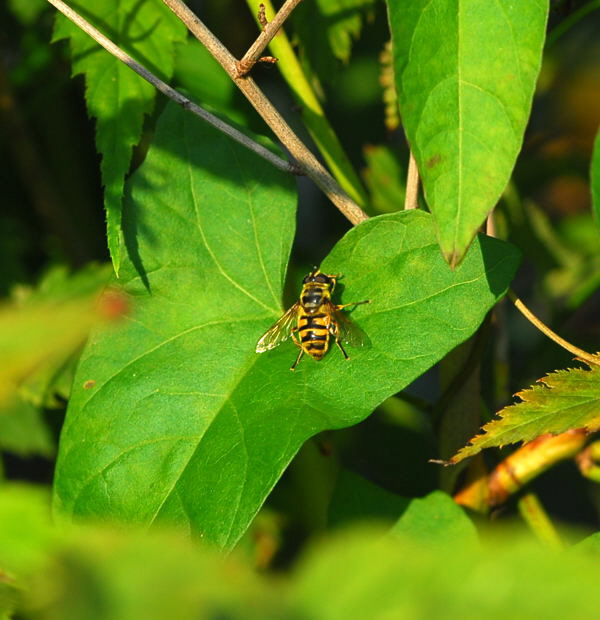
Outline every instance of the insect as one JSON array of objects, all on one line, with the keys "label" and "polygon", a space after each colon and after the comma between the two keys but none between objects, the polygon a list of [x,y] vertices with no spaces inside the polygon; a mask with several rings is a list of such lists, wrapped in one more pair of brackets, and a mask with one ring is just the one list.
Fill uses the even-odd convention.
[{"label": "insect", "polygon": [[311,272],[304,277],[302,290],[298,301],[289,308],[283,315],[259,340],[256,347],[256,353],[262,353],[274,348],[291,337],[300,350],[296,359],[290,368],[293,372],[305,353],[317,361],[321,361],[329,347],[330,339],[332,337],[347,361],[349,358],[341,342],[360,347],[364,342],[364,334],[340,311],[344,308],[369,303],[369,300],[340,305],[335,305],[331,300],[331,295],[341,275],[327,275],[315,266]]}]

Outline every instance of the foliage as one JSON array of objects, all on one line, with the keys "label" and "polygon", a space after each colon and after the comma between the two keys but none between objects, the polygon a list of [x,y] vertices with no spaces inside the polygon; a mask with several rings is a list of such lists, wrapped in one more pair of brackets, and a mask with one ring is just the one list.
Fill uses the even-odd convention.
[{"label": "foliage", "polygon": [[[247,104],[235,83],[254,78],[297,134],[328,165],[338,197],[347,192],[371,217],[350,228],[307,177],[280,171],[162,96],[41,0],[11,1],[0,5],[0,138],[0,291],[5,295],[0,314],[0,618],[245,618],[588,617],[597,604],[599,446],[597,367],[569,369],[572,359],[501,300],[511,285],[535,313],[579,350],[597,351],[600,271],[598,235],[600,88],[599,2],[477,0],[304,0],[263,54],[278,56],[278,64],[258,63],[247,77],[233,80],[162,2],[151,0],[96,0],[67,2],[150,71],[284,159],[290,142],[274,144],[258,111]],[[259,356],[254,349],[260,336],[299,298],[303,277],[314,264],[339,277],[332,303],[371,302],[344,312],[363,334],[365,346],[347,345],[348,362],[334,344],[320,363],[305,356],[293,373],[289,368],[299,352],[291,338]],[[187,3],[238,59],[256,36],[257,0]],[[406,179],[411,148],[421,175],[417,210],[402,210],[414,182]],[[470,439],[454,458],[457,468],[439,466]],[[506,406],[515,390],[523,402]]]},{"label": "foliage", "polygon": [[[108,245],[116,272],[119,272],[121,245],[121,203],[124,179],[130,167],[132,148],[140,142],[144,117],[152,111],[156,92],[153,87],[118,60],[105,52],[86,34],[64,17],[58,17],[53,40],[69,39],[73,61],[73,75],[83,73],[86,78],[86,101],[90,115],[96,119],[96,142],[98,151],[103,155],[101,168],[106,216]],[[168,80],[173,73],[174,57],[174,44],[185,39],[185,28],[161,3],[132,0],[98,0],[87,4],[70,3],[74,9],[81,11],[106,31],[109,36],[131,55],[140,59],[164,79]]]},{"label": "foliage", "polygon": [[[61,512],[78,515],[111,514],[146,523],[167,519],[185,522],[186,527],[225,547],[236,542],[301,444],[317,432],[358,422],[386,398],[406,386],[473,331],[507,286],[516,267],[517,255],[511,247],[482,237],[460,268],[452,272],[444,264],[437,249],[429,215],[418,212],[376,217],[350,231],[323,261],[327,273],[344,273],[345,288],[342,302],[368,298],[373,302],[351,314],[369,336],[370,346],[354,353],[350,364],[334,351],[318,366],[306,359],[293,375],[288,369],[295,355],[291,343],[257,358],[254,347],[261,334],[282,312],[279,302],[293,233],[295,206],[289,183],[269,165],[254,161],[250,153],[170,105],[163,115],[146,161],[131,178],[126,214],[126,243],[136,245],[122,262],[121,281],[136,306],[130,327],[93,335],[80,365],[65,425],[56,477],[56,499]],[[373,377],[367,392],[355,379],[362,374]],[[446,314],[445,308],[459,306],[459,300],[468,300],[461,313]],[[428,343],[415,355],[415,343],[426,334]],[[89,437],[106,437],[96,450]],[[89,378],[96,382],[92,391],[81,388]],[[222,506],[238,506],[226,519]],[[402,332],[389,332],[391,324],[403,324]],[[403,282],[415,277],[415,285],[407,290]]]},{"label": "foliage", "polygon": [[570,429],[583,428],[591,433],[600,429],[600,366],[592,366],[589,371],[577,368],[553,372],[539,380],[539,384],[517,394],[521,401],[498,412],[499,419],[495,419],[482,428],[484,433],[473,438],[469,445],[459,451],[451,460],[455,463],[475,454],[486,447],[505,445],[522,441],[526,442],[546,433],[559,434]]},{"label": "foliage", "polygon": [[[19,618],[38,620],[57,618],[195,618],[307,618],[324,619],[378,617],[411,618],[421,617],[460,618],[474,613],[500,619],[512,614],[516,616],[558,618],[561,609],[569,608],[569,618],[586,618],[599,601],[595,585],[597,554],[592,536],[573,553],[561,556],[521,539],[509,541],[499,536],[482,547],[471,540],[470,521],[448,496],[438,495],[436,538],[447,529],[447,536],[432,547],[406,527],[392,535],[377,527],[345,529],[306,552],[286,582],[269,575],[256,575],[239,553],[224,558],[205,545],[193,546],[176,531],[155,531],[151,536],[90,525],[58,531],[49,524],[42,493],[22,488],[8,487],[0,491],[0,559],[6,572],[0,592],[0,612],[15,611]],[[482,576],[491,574],[499,594],[495,597]],[[420,516],[426,518],[428,500],[412,500],[421,503]],[[548,579],[562,585],[547,590]],[[463,531],[455,530],[461,518]],[[537,596],[539,589],[547,592],[545,596]]]},{"label": "foliage", "polygon": [[390,25],[392,33],[399,103],[404,126],[420,170],[428,203],[436,219],[442,251],[450,264],[458,264],[481,223],[497,202],[510,176],[522,139],[540,66],[548,7],[546,1],[525,0],[517,5],[503,0],[491,3],[484,0],[423,0],[409,3],[390,3]]}]

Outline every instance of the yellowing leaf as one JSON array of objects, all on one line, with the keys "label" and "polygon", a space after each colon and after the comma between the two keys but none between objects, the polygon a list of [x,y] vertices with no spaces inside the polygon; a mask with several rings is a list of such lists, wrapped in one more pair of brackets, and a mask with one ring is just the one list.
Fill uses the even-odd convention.
[{"label": "yellowing leaf", "polygon": [[499,418],[492,421],[483,427],[484,433],[476,436],[449,461],[456,463],[488,447],[501,446],[522,441],[530,441],[543,434],[550,433],[558,434],[577,428],[584,428],[591,432],[600,429],[600,367],[596,366],[589,370],[579,369],[560,370],[547,375],[531,388],[517,394],[522,402],[506,407],[499,412]]}]

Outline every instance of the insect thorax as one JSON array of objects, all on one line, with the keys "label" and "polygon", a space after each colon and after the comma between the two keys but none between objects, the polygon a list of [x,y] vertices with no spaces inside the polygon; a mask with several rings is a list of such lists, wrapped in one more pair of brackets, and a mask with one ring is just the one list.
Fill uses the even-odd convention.
[{"label": "insect thorax", "polygon": [[329,287],[324,286],[314,285],[304,286],[300,299],[300,303],[305,311],[310,314],[318,311],[326,300],[329,299]]}]

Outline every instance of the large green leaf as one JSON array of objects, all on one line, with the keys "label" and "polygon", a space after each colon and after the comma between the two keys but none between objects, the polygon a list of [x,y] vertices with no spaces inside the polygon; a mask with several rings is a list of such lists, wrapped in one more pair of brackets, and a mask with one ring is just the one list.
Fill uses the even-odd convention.
[{"label": "large green leaf", "polygon": [[483,433],[476,436],[450,460],[456,463],[488,447],[505,445],[522,441],[530,441],[541,435],[548,433],[562,433],[572,429],[585,428],[591,432],[600,430],[600,366],[593,366],[589,371],[578,369],[561,370],[551,373],[539,380],[539,384],[516,394],[522,401],[504,408],[498,414],[499,418],[493,420],[482,428]]},{"label": "large green leaf", "polygon": [[414,543],[408,536],[395,540],[380,533],[370,534],[354,529],[313,546],[312,552],[304,559],[291,584],[295,617],[319,620],[360,620],[367,618],[386,620],[410,620],[428,618],[443,620],[463,620],[467,618],[483,618],[495,620],[535,618],[559,620],[567,615],[570,619],[587,620],[600,603],[600,596],[597,586],[598,558],[583,552],[558,552],[512,535],[486,541],[483,551],[459,539],[440,546]]},{"label": "large green leaf", "polygon": [[600,131],[599,131],[596,138],[594,146],[591,168],[591,179],[592,201],[593,210],[595,214],[597,223],[600,224]]},{"label": "large green leaf", "polygon": [[[58,14],[53,40],[68,38],[70,42],[74,75],[84,74],[86,83],[86,100],[89,113],[96,119],[96,146],[102,157],[101,172],[104,189],[108,245],[115,270],[119,273],[120,247],[122,238],[121,215],[124,180],[130,166],[132,149],[140,141],[144,117],[152,111],[156,89],[102,48],[87,35],[63,16]],[[162,2],[142,0],[96,0],[86,3],[79,1],[68,4],[98,27],[102,32],[134,58],[167,82],[173,72],[174,60],[174,44],[184,40],[187,32],[184,26]]]},{"label": "large green leaf", "polygon": [[347,233],[324,263],[325,271],[345,274],[342,301],[373,300],[352,313],[372,341],[364,350],[351,349],[349,363],[334,349],[320,363],[305,358],[294,374],[288,370],[297,353],[292,341],[262,355],[254,353],[257,339],[282,312],[280,302],[286,264],[293,236],[295,212],[292,180],[249,152],[170,105],[158,125],[154,143],[144,164],[132,176],[125,220],[128,257],[123,259],[122,280],[136,307],[126,327],[96,332],[82,356],[61,441],[55,487],[56,509],[64,515],[111,516],[147,524],[165,519],[183,522],[195,533],[226,547],[235,544],[301,444],[320,430],[354,424],[368,415],[376,405],[411,382],[476,329],[491,306],[504,292],[517,265],[517,253],[511,246],[490,238],[479,239],[459,269],[452,273],[439,254],[430,215],[419,211],[375,217]]},{"label": "large green leaf", "polygon": [[388,2],[399,103],[405,130],[419,167],[427,200],[436,220],[442,252],[451,265],[458,264],[486,215],[495,205],[508,181],[521,145],[540,65],[548,8],[548,0],[415,0],[410,2]]}]

